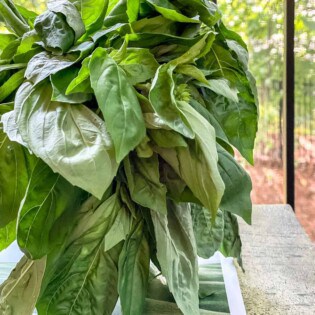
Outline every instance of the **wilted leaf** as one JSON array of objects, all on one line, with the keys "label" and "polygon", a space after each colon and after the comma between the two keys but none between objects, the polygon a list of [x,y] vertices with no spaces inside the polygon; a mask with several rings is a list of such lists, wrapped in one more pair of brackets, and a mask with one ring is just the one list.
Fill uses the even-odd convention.
[{"label": "wilted leaf", "polygon": [[5,314],[32,315],[35,308],[35,305],[40,292],[42,279],[45,271],[46,258],[34,261],[30,260],[24,256],[11,273],[9,277],[0,287],[0,310],[1,314]]}]

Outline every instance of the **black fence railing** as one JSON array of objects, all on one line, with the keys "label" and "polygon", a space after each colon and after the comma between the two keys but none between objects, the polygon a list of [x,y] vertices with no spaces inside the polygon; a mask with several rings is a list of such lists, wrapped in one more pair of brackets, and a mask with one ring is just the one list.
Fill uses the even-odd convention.
[{"label": "black fence railing", "polygon": [[[259,86],[258,90],[260,102],[260,110],[261,112],[259,124],[259,130],[257,138],[255,151],[256,161],[271,164],[282,165],[283,161],[283,86],[281,81],[273,81],[267,86]],[[307,164],[308,163],[315,164],[315,84],[310,80],[303,79],[295,82],[295,88],[296,91],[295,104],[295,165]]]}]

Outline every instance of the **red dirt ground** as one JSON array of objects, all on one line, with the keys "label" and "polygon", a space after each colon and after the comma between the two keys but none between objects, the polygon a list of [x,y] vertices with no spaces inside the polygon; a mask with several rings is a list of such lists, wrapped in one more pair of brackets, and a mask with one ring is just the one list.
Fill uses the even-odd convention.
[{"label": "red dirt ground", "polygon": [[[315,242],[315,164],[309,164],[302,164],[296,167],[296,204],[295,208],[297,217],[299,221],[313,242]],[[256,161],[256,167],[246,166],[247,171],[250,173],[253,183],[252,199],[254,204],[275,204],[283,203],[283,173],[280,165],[270,165],[266,162],[262,162]]]}]

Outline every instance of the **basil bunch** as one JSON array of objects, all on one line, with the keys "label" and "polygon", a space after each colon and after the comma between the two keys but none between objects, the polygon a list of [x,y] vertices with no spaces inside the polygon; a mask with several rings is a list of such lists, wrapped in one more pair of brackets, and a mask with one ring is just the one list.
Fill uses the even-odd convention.
[{"label": "basil bunch", "polygon": [[226,255],[240,258],[241,243],[235,214],[251,223],[250,178],[234,158],[234,147],[252,164],[258,113],[255,82],[248,69],[248,56],[245,44],[239,36],[225,27],[215,4],[206,0],[89,0],[71,1],[55,0],[48,4],[48,11],[39,16],[6,0],[0,0],[0,16],[11,32],[0,34],[0,111],[2,127],[0,133],[0,249],[4,249],[16,240],[25,256],[1,288],[0,310],[12,314],[31,314],[36,305],[39,314],[61,315],[66,314],[111,314],[119,296],[124,314],[142,315],[149,281],[150,263],[155,265],[163,274],[179,308],[186,315],[199,314],[197,255],[209,258],[217,249]]}]

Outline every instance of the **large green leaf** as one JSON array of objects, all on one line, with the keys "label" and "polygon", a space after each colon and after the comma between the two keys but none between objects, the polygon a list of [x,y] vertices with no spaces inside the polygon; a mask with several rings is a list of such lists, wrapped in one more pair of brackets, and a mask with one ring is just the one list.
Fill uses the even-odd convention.
[{"label": "large green leaf", "polygon": [[113,140],[115,148],[117,162],[119,162],[132,150],[141,142],[145,135],[145,126],[139,102],[135,90],[130,84],[124,72],[108,54],[104,48],[99,48],[94,51],[89,65],[90,67],[91,84],[96,96],[98,104],[104,116],[107,128]]},{"label": "large green leaf", "polygon": [[124,315],[143,314],[143,309],[147,291],[149,276],[150,254],[149,245],[144,233],[144,221],[138,221],[133,230],[128,237],[125,243],[119,258],[119,267],[118,290],[123,313]]},{"label": "large green leaf", "polygon": [[11,273],[9,277],[0,287],[0,313],[5,314],[32,315],[35,308],[35,305],[40,292],[41,284],[44,273],[45,272],[46,258],[34,261],[30,260],[24,256]]},{"label": "large green leaf", "polygon": [[[196,135],[196,145],[190,145],[189,149],[178,149],[177,152],[181,152],[181,157],[178,153],[177,157],[179,161],[185,158],[184,165],[181,162],[177,165],[167,159],[166,159],[184,180],[198,199],[203,203],[205,207],[209,209],[214,219],[224,191],[224,184],[221,178],[218,168],[218,157],[216,147],[216,141],[214,128],[196,111],[188,104],[184,102],[179,102],[182,112],[191,126]],[[191,155],[188,159],[187,155]]]},{"label": "large green leaf", "polygon": [[204,60],[201,62],[202,66],[214,73],[210,76],[217,78],[222,78],[229,81],[231,85],[235,87],[238,91],[238,101],[226,97],[227,93],[214,93],[208,90],[204,91],[206,96],[205,99],[207,108],[215,117],[220,124],[231,144],[235,146],[246,159],[253,164],[253,154],[254,142],[257,130],[257,126],[258,110],[256,102],[255,92],[252,88],[252,84],[240,63],[236,60],[228,49],[221,43],[217,42],[212,45],[211,50]]},{"label": "large green leaf", "polygon": [[69,222],[64,219],[70,213],[74,214],[81,201],[82,195],[82,191],[68,183],[61,175],[55,173],[44,163],[39,158],[31,175],[25,196],[20,206],[18,219],[17,232],[17,241],[19,246],[24,253],[33,260],[38,259],[49,253],[53,247],[63,243],[69,229]]},{"label": "large green leaf", "polygon": [[220,208],[225,211],[231,212],[240,216],[249,224],[251,224],[251,220],[252,206],[250,195],[252,189],[252,185],[251,180],[249,176],[245,170],[236,162],[235,158],[231,155],[218,144],[217,148],[219,156],[219,169],[220,173],[225,185],[225,189],[224,194],[221,201]]},{"label": "large green leaf", "polygon": [[173,71],[176,66],[165,64],[160,66],[153,80],[152,85],[150,92],[150,101],[153,107],[156,112],[164,121],[169,127],[187,137],[192,138],[194,137],[194,134],[185,118],[178,107],[177,101],[174,94],[175,84],[173,77]]},{"label": "large green leaf", "polygon": [[5,226],[1,228],[0,229],[0,251],[1,251],[8,247],[16,238],[16,220],[13,220]]},{"label": "large green leaf", "polygon": [[78,214],[76,226],[69,238],[67,247],[56,263],[53,257],[48,257],[47,273],[44,278],[45,284],[45,288],[40,297],[37,307],[39,314],[54,315],[63,315],[78,314],[97,315],[102,314],[107,315],[111,315],[117,301],[118,295],[117,289],[118,275],[118,262],[120,253],[122,248],[122,244],[118,244],[110,250],[106,252],[104,251],[105,241],[104,237],[107,233],[114,222],[116,217],[122,206],[116,193],[95,209],[93,202],[89,207],[83,206]]},{"label": "large green leaf", "polygon": [[108,6],[108,0],[79,0],[81,15],[86,31],[87,34],[90,34],[100,29],[103,23],[104,19]]},{"label": "large green leaf", "polygon": [[147,49],[129,48],[126,53],[126,55],[123,59],[119,64],[125,72],[129,82],[133,85],[144,82],[148,80],[153,78],[157,69],[159,65],[150,51]]},{"label": "large green leaf", "polygon": [[[11,221],[16,219],[21,200],[23,199],[28,183],[31,172],[37,159],[37,158],[29,154],[29,152],[21,145],[15,142],[11,142],[5,132],[0,128],[0,208],[0,228],[4,228]],[[1,118],[6,113],[12,109],[12,106],[0,105],[0,112]],[[6,126],[3,128],[7,131]]]},{"label": "large green leaf", "polygon": [[223,212],[219,209],[214,224],[211,223],[211,216],[208,210],[201,206],[196,204],[191,204],[191,208],[193,224],[193,228],[196,241],[197,249],[198,256],[205,258],[209,258],[213,256],[216,251],[219,250],[223,240],[224,234],[224,221]]},{"label": "large green leaf", "polygon": [[154,227],[157,245],[157,257],[162,269],[162,273],[166,278],[168,286],[175,299],[178,306],[185,315],[195,315],[199,314],[199,305],[198,292],[199,288],[198,275],[198,268],[197,253],[193,231],[190,209],[185,204],[177,205],[170,202],[167,216],[151,210],[151,214]]},{"label": "large green leaf", "polygon": [[166,187],[162,184],[160,182],[159,166],[158,157],[155,153],[151,158],[137,158],[135,154],[130,154],[124,161],[124,167],[128,182],[128,186],[132,199],[137,203],[145,207],[150,208],[158,212],[166,214],[167,210],[166,205]]},{"label": "large green leaf", "polygon": [[59,173],[72,184],[81,188],[91,193],[101,199],[104,193],[111,183],[116,173],[118,166],[115,160],[113,145],[105,127],[105,123],[93,112],[83,105],[78,105],[72,106],[71,104],[54,102],[50,102],[52,91],[50,85],[45,82],[34,87],[29,82],[22,85],[17,96],[15,101],[16,119],[18,127],[23,139],[28,145],[33,152],[52,168],[52,170]]},{"label": "large green leaf", "polygon": [[186,16],[179,12],[179,11],[176,6],[167,0],[145,0],[149,3],[154,7],[156,11],[160,13],[161,15],[170,20],[171,20],[184,23],[199,23],[201,22],[197,19],[193,19]]}]

